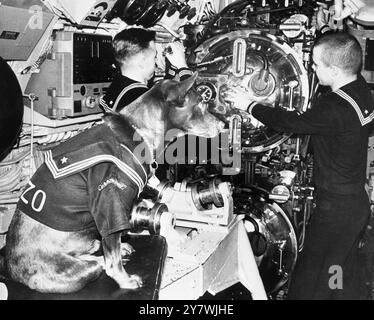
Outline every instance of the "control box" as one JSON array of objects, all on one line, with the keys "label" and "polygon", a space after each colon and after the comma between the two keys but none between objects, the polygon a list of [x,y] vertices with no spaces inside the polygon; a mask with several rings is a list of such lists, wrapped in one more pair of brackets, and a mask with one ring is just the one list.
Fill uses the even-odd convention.
[{"label": "control box", "polygon": [[[100,97],[104,95],[112,80],[115,72],[111,44],[112,40],[111,36],[96,34],[79,33],[68,31],[58,31],[56,33],[52,52],[40,67],[40,72],[32,75],[25,90],[25,94],[33,93],[38,97],[34,104],[34,110],[48,117],[57,119],[80,116],[95,113],[101,112],[99,105]],[[25,99],[25,105],[30,103]]]}]

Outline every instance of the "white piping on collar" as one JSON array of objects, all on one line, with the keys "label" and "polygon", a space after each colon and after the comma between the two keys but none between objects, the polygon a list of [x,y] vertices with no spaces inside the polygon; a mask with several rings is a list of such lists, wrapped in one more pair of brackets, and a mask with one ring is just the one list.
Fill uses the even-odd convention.
[{"label": "white piping on collar", "polygon": [[143,135],[141,133],[140,129],[135,126],[136,125],[131,124],[131,125],[135,131],[136,131],[146,144],[149,150],[151,157],[150,170],[151,176],[153,176],[155,175],[155,171],[158,167],[158,164],[156,160],[156,149],[154,149],[148,139]]}]

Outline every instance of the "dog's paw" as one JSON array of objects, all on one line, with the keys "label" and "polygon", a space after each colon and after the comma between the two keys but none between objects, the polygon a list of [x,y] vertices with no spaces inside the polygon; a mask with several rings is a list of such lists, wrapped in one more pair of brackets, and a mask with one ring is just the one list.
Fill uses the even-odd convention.
[{"label": "dog's paw", "polygon": [[165,238],[168,244],[168,246],[180,246],[188,240],[188,237],[184,234],[179,232],[174,229],[169,229],[167,233],[162,234]]},{"label": "dog's paw", "polygon": [[131,255],[131,254],[135,252],[135,249],[129,244],[125,242],[122,242],[121,245],[121,255],[122,257]]}]

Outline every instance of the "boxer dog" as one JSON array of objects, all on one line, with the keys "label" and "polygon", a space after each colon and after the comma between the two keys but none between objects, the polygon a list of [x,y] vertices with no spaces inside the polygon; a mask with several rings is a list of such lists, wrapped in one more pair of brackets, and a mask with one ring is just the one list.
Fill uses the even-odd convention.
[{"label": "boxer dog", "polygon": [[[216,136],[223,127],[223,123],[207,112],[198,93],[192,88],[197,76],[197,72],[185,81],[163,80],[153,86],[149,91],[122,110],[120,114],[112,113],[103,117],[103,122],[60,144],[45,154],[45,162],[33,175],[20,198],[7,235],[5,250],[5,262],[8,275],[14,280],[40,292],[53,293],[68,293],[78,291],[89,282],[98,278],[104,269],[106,274],[117,282],[120,288],[134,289],[142,286],[142,281],[138,275],[129,275],[125,270],[122,263],[122,255],[130,249],[121,245],[121,233],[131,230],[130,219],[132,205],[146,183],[151,171],[149,163],[143,163],[136,156],[136,149],[140,143],[146,142],[150,154],[160,146],[168,129],[177,129],[197,135],[211,137]],[[137,133],[142,139],[133,139]]]}]

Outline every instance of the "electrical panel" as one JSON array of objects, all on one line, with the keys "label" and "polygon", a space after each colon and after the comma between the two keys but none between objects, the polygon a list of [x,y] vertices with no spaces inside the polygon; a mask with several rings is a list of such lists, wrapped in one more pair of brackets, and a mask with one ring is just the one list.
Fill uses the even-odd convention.
[{"label": "electrical panel", "polygon": [[40,72],[32,75],[25,91],[26,94],[34,93],[38,98],[35,102],[34,109],[38,112],[49,117],[59,119],[67,117],[75,117],[100,112],[99,103],[100,97],[104,95],[112,80],[114,72],[111,45],[112,40],[111,36],[95,34],[79,33],[64,31],[57,31],[52,53],[49,58],[41,65]]}]

